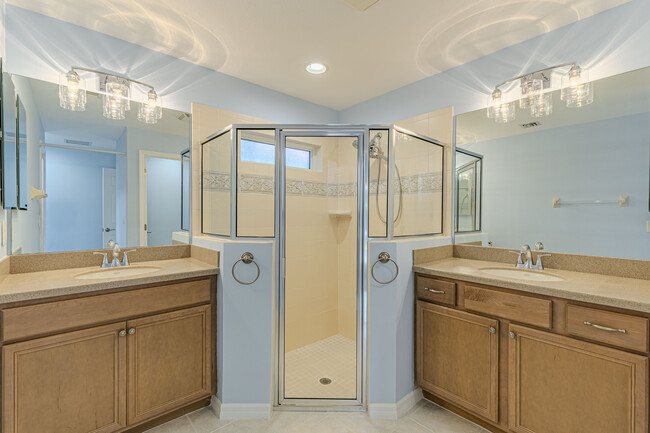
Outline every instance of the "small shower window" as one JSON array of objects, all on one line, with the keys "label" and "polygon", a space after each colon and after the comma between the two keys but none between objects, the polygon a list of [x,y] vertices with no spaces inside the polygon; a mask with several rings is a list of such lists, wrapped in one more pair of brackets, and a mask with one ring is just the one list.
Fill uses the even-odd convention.
[{"label": "small shower window", "polygon": [[[240,156],[242,161],[254,162],[258,163],[271,164],[275,164],[275,145],[257,141],[242,139],[241,141]],[[309,150],[286,147],[286,165],[290,167],[306,169],[311,169],[312,152]]]}]

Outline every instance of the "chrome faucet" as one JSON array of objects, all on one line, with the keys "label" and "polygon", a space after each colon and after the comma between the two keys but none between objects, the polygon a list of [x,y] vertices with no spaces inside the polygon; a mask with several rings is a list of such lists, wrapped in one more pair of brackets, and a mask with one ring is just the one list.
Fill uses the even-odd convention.
[{"label": "chrome faucet", "polygon": [[[543,266],[541,257],[547,256],[551,256],[551,254],[537,254],[537,262],[533,265],[533,259],[532,252],[529,245],[524,244],[519,251],[508,251],[519,256],[516,264],[516,268],[540,270],[543,270]],[[535,248],[539,250],[543,249],[543,245],[539,249],[537,244]],[[525,257],[525,262],[521,259],[523,254]]]},{"label": "chrome faucet", "polygon": [[525,244],[521,246],[521,248],[520,253],[525,255],[526,260],[522,268],[529,269],[533,268],[532,253],[532,252],[529,245]]},{"label": "chrome faucet", "polygon": [[107,247],[112,248],[112,260],[110,266],[113,267],[119,267],[120,263],[118,259],[119,251],[120,253],[121,249],[118,243],[112,240],[111,240],[107,243]]},{"label": "chrome faucet", "polygon": [[102,267],[112,267],[129,266],[129,261],[127,255],[129,253],[136,251],[136,249],[128,250],[122,252],[123,256],[121,263],[118,258],[121,250],[120,245],[111,239],[107,244],[107,247],[112,248],[112,260],[110,264],[107,263],[106,258],[106,253],[94,253],[97,254],[104,254],[104,261],[106,265],[103,264]]}]

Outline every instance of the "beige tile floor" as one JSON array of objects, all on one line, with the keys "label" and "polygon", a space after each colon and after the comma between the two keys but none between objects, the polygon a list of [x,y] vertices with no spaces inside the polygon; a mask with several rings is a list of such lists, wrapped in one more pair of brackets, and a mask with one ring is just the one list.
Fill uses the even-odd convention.
[{"label": "beige tile floor", "polygon": [[[356,345],[354,341],[338,334],[330,337],[291,351],[285,354],[285,398],[291,398],[356,399]],[[326,386],[318,381],[324,377],[329,378],[332,382]]]},{"label": "beige tile floor", "polygon": [[488,433],[487,431],[428,401],[422,400],[406,415],[396,420],[372,420],[364,413],[324,412],[274,412],[270,420],[220,420],[210,408],[205,408],[150,430],[146,433],[258,433],[262,432],[273,433],[412,433]]}]

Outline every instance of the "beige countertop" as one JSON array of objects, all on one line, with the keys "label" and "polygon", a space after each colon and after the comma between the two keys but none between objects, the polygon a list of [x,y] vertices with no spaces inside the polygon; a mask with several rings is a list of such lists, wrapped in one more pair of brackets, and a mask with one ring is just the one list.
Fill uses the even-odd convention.
[{"label": "beige countertop", "polygon": [[219,274],[219,268],[193,258],[176,259],[141,262],[131,265],[132,268],[147,266],[159,267],[159,270],[145,274],[88,280],[75,279],[75,276],[101,269],[96,267],[75,268],[15,274],[7,274],[0,282],[0,304],[74,294],[85,293],[145,284],[158,283],[181,279]]},{"label": "beige countertop", "polygon": [[501,287],[531,293],[550,296],[650,313],[650,280],[628,278],[552,269],[548,269],[542,272],[561,277],[563,281],[552,282],[542,281],[531,281],[491,275],[479,270],[483,268],[493,267],[504,268],[514,268],[503,263],[457,258],[449,258],[413,266],[414,272],[436,276]]}]

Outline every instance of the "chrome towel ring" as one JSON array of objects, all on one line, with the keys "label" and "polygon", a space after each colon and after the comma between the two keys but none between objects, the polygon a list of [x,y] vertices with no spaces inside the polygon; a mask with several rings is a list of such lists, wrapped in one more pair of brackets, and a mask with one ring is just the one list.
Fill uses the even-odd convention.
[{"label": "chrome towel ring", "polygon": [[[392,282],[396,279],[399,274],[399,267],[395,260],[393,260],[387,252],[382,252],[378,255],[378,259],[374,263],[371,268],[371,274],[373,278],[377,283],[382,284],[388,284]],[[391,280],[387,281],[380,281],[375,277],[374,272],[375,266],[380,263],[384,264],[390,261],[395,265],[396,271],[395,276]]]},{"label": "chrome towel ring", "polygon": [[[233,265],[232,270],[232,275],[235,280],[239,283],[243,285],[251,285],[257,281],[261,273],[260,268],[256,262],[255,262],[253,254],[249,252],[246,252],[242,254],[241,258],[236,261]],[[239,262],[243,262],[244,264],[248,264],[252,263],[256,266],[257,270],[257,274],[254,280],[247,282],[243,282],[235,276],[235,267]]]}]

